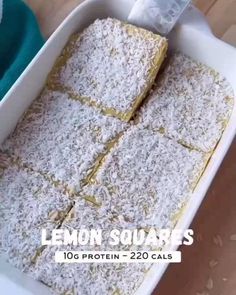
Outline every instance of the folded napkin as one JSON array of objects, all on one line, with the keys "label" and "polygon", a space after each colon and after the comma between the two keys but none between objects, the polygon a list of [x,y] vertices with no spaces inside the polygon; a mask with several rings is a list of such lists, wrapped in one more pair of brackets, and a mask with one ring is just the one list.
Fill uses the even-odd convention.
[{"label": "folded napkin", "polygon": [[35,17],[29,7],[21,0],[0,0],[0,100],[1,100],[26,67],[42,46],[44,42],[43,38],[39,30]]}]

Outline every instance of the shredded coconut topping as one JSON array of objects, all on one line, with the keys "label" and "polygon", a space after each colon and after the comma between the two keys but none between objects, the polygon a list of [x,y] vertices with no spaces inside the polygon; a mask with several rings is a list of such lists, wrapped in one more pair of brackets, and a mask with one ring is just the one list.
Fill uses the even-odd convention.
[{"label": "shredded coconut topping", "polygon": [[123,294],[133,294],[133,292],[141,283],[146,272],[150,266],[150,264],[120,264],[68,264],[59,264],[54,262],[54,253],[57,251],[89,251],[93,250],[102,251],[111,251],[120,250],[125,251],[132,250],[136,250],[134,246],[125,245],[113,246],[109,245],[109,234],[111,230],[115,228],[120,230],[127,229],[122,222],[117,221],[115,222],[109,209],[103,206],[99,208],[91,206],[83,200],[77,199],[73,211],[74,217],[66,219],[61,228],[72,229],[101,229],[103,233],[103,238],[102,245],[98,245],[92,246],[88,245],[84,246],[79,245],[73,246],[50,247],[46,249],[38,260],[36,266],[33,270],[33,276],[37,279],[44,282],[54,290],[58,294],[73,290],[73,294],[91,294],[92,289],[94,294],[113,294],[118,290]]},{"label": "shredded coconut topping", "polygon": [[115,118],[104,116],[92,108],[81,104],[80,102],[68,99],[68,95],[46,90],[34,103],[18,125],[15,131],[3,144],[2,149],[5,150],[18,157],[24,162],[38,171],[45,173],[66,184],[72,189],[79,190],[81,187],[81,181],[85,179],[93,167],[97,158],[106,151],[106,144],[115,137],[125,128],[126,124]]},{"label": "shredded coconut topping", "polygon": [[80,34],[76,42],[73,39],[73,52],[61,70],[58,78],[60,84],[72,90],[81,97],[87,97],[106,108],[111,108],[121,112],[127,112],[132,111],[133,106],[139,96],[146,92],[150,86],[151,74],[152,69],[158,66],[162,57],[166,53],[162,50],[167,45],[166,39],[147,31],[123,23],[117,20],[109,19],[97,20]]},{"label": "shredded coconut topping", "polygon": [[[91,295],[91,289],[94,295],[109,294],[133,294],[143,280],[150,264],[60,264],[54,262],[54,255],[56,250],[136,250],[135,246],[110,246],[109,241],[109,233],[111,229],[129,229],[154,227],[158,229],[175,227],[175,216],[190,197],[204,169],[210,154],[218,141],[231,113],[233,93],[227,82],[214,71],[206,66],[194,61],[182,54],[175,54],[171,59],[151,96],[138,113],[141,122],[135,126],[98,112],[97,104],[102,105],[105,110],[112,109],[125,114],[134,112],[134,105],[140,102],[154,78],[165,52],[166,39],[111,19],[96,21],[72,42],[72,53],[68,47],[66,54],[70,54],[69,58],[56,75],[61,85],[60,91],[70,89],[67,94],[46,89],[30,108],[21,120],[12,134],[0,148],[10,156],[0,153],[0,253],[7,254],[8,261],[22,270],[29,272],[32,276],[50,286],[55,294],[66,292],[76,294]],[[72,229],[103,229],[104,239],[102,246],[68,246],[40,248],[42,227],[51,230],[58,227]],[[80,197],[75,197],[72,205],[69,197],[50,180],[57,180],[75,191],[80,191]],[[87,97],[93,102],[88,106],[72,98]],[[80,97],[73,97],[71,90]],[[108,111],[103,113],[110,115]]]},{"label": "shredded coconut topping", "polygon": [[52,288],[52,293],[60,295],[60,294],[68,292],[68,294],[80,295],[81,294],[86,295],[95,294],[93,295],[110,294],[124,294],[131,295],[141,284],[146,273],[150,267],[150,265],[146,263],[141,263],[95,264],[78,264],[62,263],[64,264],[55,263],[54,257],[56,251],[71,251],[71,247],[62,246],[60,247],[51,247],[46,249],[36,264],[36,269],[34,269],[32,274],[35,279],[42,281]]},{"label": "shredded coconut topping", "polygon": [[111,210],[118,215],[123,215],[126,219],[131,221],[138,227],[143,227],[154,226],[159,228],[172,227],[171,218],[182,206],[193,190],[205,166],[207,158],[203,153],[188,149],[156,132],[144,129],[141,124],[128,130],[120,141],[118,146],[113,149],[107,156],[103,166],[99,169],[95,181],[109,188],[104,193],[100,193],[101,203],[109,204]]},{"label": "shredded coconut topping", "polygon": [[147,126],[153,129],[163,130],[164,134],[190,147],[207,152],[212,152],[216,145],[229,119],[233,106],[233,99],[234,95],[232,89],[226,80],[213,70],[206,66],[189,58],[180,53],[174,55],[171,60],[157,86],[146,105],[141,109],[141,120]]},{"label": "shredded coconut topping", "polygon": [[[0,157],[0,215],[0,253],[6,253],[9,262],[21,270],[26,270],[30,265],[34,257],[41,246],[41,229],[44,228],[50,230],[57,227],[64,218],[71,205],[68,197],[59,190],[54,188],[39,174],[20,169],[14,165],[8,166],[9,160],[7,157],[1,154]],[[58,212],[58,219],[50,220],[50,212]]]}]

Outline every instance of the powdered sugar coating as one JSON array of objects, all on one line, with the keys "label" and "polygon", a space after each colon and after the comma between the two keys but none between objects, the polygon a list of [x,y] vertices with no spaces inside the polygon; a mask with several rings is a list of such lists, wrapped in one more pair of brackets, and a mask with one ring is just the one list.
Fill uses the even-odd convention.
[{"label": "powdered sugar coating", "polygon": [[104,116],[94,109],[84,105],[77,101],[69,99],[68,95],[57,92],[53,92],[49,90],[45,90],[41,96],[35,101],[21,121],[17,126],[15,131],[5,142],[1,148],[20,158],[23,163],[25,163],[36,170],[47,174],[69,186],[71,189],[80,190],[81,186],[81,181],[85,179],[93,167],[98,156],[105,152],[107,143],[115,137],[126,127],[126,124],[115,118]]},{"label": "powdered sugar coating", "polygon": [[101,199],[101,203],[107,204],[108,203],[112,211],[139,227],[144,227],[153,226],[159,228],[173,227],[172,218],[191,194],[206,164],[207,156],[199,151],[190,150],[154,131],[144,129],[142,125],[138,125],[129,129],[119,142],[118,146],[114,148],[107,156],[102,166],[98,171],[95,178],[95,182],[107,187],[104,193],[97,194]]},{"label": "powdered sugar coating", "polygon": [[43,251],[35,266],[31,268],[31,272],[34,277],[51,287],[54,293],[61,294],[68,291],[74,294],[113,294],[118,290],[123,294],[133,294],[133,292],[141,283],[150,264],[78,264],[59,264],[54,262],[54,255],[56,251],[89,251],[93,250],[100,251],[111,251],[120,250],[125,251],[132,250],[136,250],[135,246],[123,245],[113,246],[109,244],[109,235],[111,230],[115,229],[127,229],[124,224],[118,220],[113,222],[113,216],[110,210],[104,206],[100,207],[92,206],[82,199],[76,199],[72,214],[63,222],[62,228],[70,230],[75,229],[102,229],[102,245],[89,245],[83,246],[79,245],[73,246],[74,245],[67,246],[49,247]]},{"label": "powdered sugar coating", "polygon": [[[1,169],[0,174],[0,252],[5,253],[9,262],[21,270],[26,270],[30,265],[34,257],[41,246],[41,229],[44,228],[50,230],[57,227],[64,218],[71,205],[69,198],[59,190],[53,187],[39,174],[24,170],[12,164],[7,157],[1,154],[0,157],[0,165]],[[52,220],[49,215],[57,212],[57,217]]]},{"label": "powdered sugar coating", "polygon": [[157,71],[151,76],[152,69],[159,67],[159,63],[165,53],[163,48],[167,45],[166,39],[147,31],[123,23],[117,20],[108,18],[109,19],[97,20],[82,32],[76,41],[73,40],[73,52],[65,64],[61,69],[57,79],[61,85],[71,90],[81,97],[87,97],[104,108],[110,108],[123,113],[130,112],[139,96],[143,94],[147,89],[151,87],[150,81],[154,79]]},{"label": "powdered sugar coating", "polygon": [[212,152],[221,136],[227,122],[228,122],[233,106],[233,99],[234,95],[232,89],[226,80],[213,70],[202,64],[195,61],[180,53],[173,56],[163,75],[154,91],[150,96],[148,103],[142,108],[140,117],[145,126],[155,129],[162,130],[164,134],[190,147],[206,152]]}]

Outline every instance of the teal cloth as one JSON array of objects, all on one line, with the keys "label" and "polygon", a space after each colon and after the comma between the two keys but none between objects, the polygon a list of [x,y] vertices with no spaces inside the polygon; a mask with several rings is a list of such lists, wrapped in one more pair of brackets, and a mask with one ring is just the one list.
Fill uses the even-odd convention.
[{"label": "teal cloth", "polygon": [[26,67],[42,46],[44,42],[43,38],[40,32],[34,15],[28,6],[26,6],[22,0],[3,0],[3,13],[2,20],[0,24],[0,100],[1,100]]}]

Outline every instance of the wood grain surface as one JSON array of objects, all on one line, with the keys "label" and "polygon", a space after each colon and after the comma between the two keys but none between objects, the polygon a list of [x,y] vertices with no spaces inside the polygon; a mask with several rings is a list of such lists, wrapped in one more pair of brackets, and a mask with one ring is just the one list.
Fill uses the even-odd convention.
[{"label": "wood grain surface", "polygon": [[[45,37],[49,37],[50,35],[57,27],[61,22],[68,14],[74,8],[84,0],[25,0],[25,2],[29,4],[35,12],[41,27],[41,29]],[[194,4],[202,11],[204,12],[211,26],[213,31],[217,36],[221,38],[227,31],[232,25],[236,24],[236,0],[193,0]],[[234,32],[230,34],[230,38],[226,41],[235,45],[236,42],[236,32],[234,28]]]},{"label": "wood grain surface", "polygon": [[[194,229],[196,240],[193,246],[182,248],[183,262],[178,265],[171,265],[168,269],[154,293],[156,295],[236,295],[236,241],[231,240],[236,231],[236,141],[234,141],[201,207],[193,222],[192,227]],[[195,0],[195,4],[205,13],[214,33],[219,37],[236,46],[236,0]],[[32,7],[36,14],[40,24],[43,34],[47,37],[51,34],[64,18],[82,0],[27,0],[28,4]]]},{"label": "wood grain surface", "polygon": [[[154,293],[156,295],[236,295],[236,241],[233,240],[236,233],[236,141],[235,139],[218,173],[195,218],[191,227],[195,233],[195,241],[193,246],[188,247],[186,246],[182,248],[183,262],[179,265],[171,265],[168,269]],[[212,290],[209,281],[209,280],[213,282]]]}]

